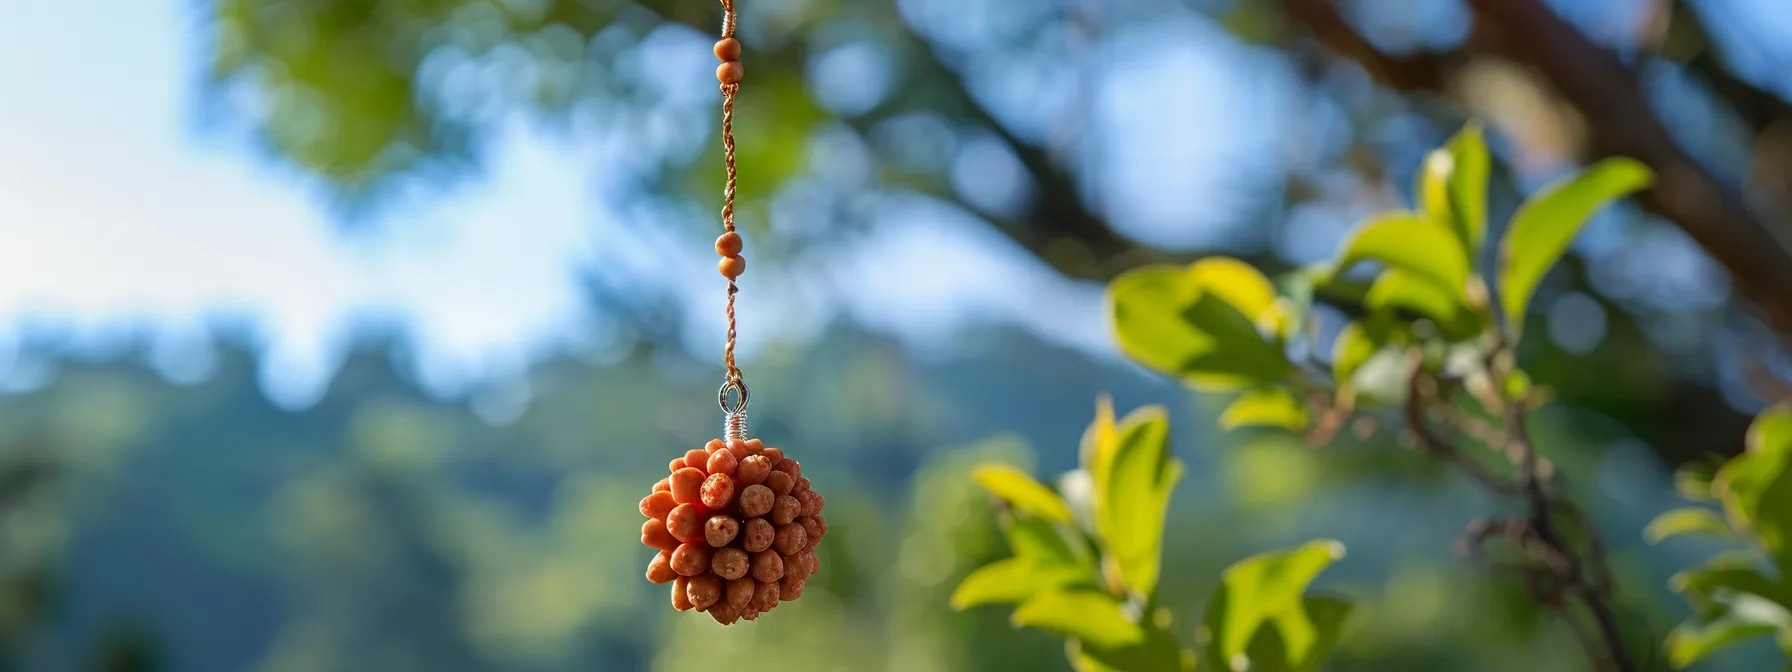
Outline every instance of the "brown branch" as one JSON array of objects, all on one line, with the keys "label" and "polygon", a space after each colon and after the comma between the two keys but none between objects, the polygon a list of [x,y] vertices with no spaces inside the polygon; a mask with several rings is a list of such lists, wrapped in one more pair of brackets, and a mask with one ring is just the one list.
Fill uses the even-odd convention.
[{"label": "brown branch", "polygon": [[[1592,159],[1628,155],[1648,165],[1658,175],[1655,187],[1637,197],[1641,206],[1675,223],[1728,270],[1740,294],[1754,304],[1767,323],[1781,335],[1792,335],[1792,255],[1767,223],[1746,207],[1734,188],[1720,182],[1679,147],[1657,117],[1649,112],[1652,106],[1639,85],[1636,73],[1612,52],[1590,41],[1537,0],[1468,0],[1476,21],[1465,47],[1472,53],[1487,53],[1526,67],[1538,73],[1587,123]],[[1446,91],[1466,59],[1456,52],[1394,56],[1382,52],[1346,22],[1329,0],[1281,0],[1287,15],[1306,25],[1316,39],[1335,52],[1360,64],[1382,84],[1402,91]]]},{"label": "brown branch", "polygon": [[1404,409],[1407,423],[1418,439],[1420,448],[1426,453],[1446,459],[1457,465],[1466,473],[1497,494],[1510,496],[1520,493],[1519,484],[1513,483],[1493,473],[1477,460],[1465,454],[1452,442],[1437,433],[1425,416],[1426,410],[1436,399],[1435,381],[1424,372],[1419,362],[1420,356],[1415,350],[1409,364],[1413,373],[1409,377],[1407,401]]},{"label": "brown branch", "polygon": [[[1506,443],[1501,447],[1513,458],[1517,471],[1517,481],[1498,476],[1433,428],[1426,414],[1433,408],[1449,408],[1453,402],[1439,395],[1437,380],[1423,368],[1421,355],[1415,350],[1409,358],[1410,375],[1404,416],[1423,452],[1448,460],[1496,494],[1524,502],[1526,515],[1473,520],[1457,540],[1458,549],[1469,561],[1488,571],[1517,575],[1537,604],[1553,609],[1569,620],[1596,666],[1628,672],[1637,669],[1625,647],[1611,600],[1610,571],[1605,565],[1603,546],[1592,527],[1557,487],[1550,487],[1544,460],[1536,453],[1526,430],[1526,410],[1523,404],[1501,401],[1497,410],[1504,426],[1492,432]],[[1558,518],[1569,518],[1585,530],[1589,539],[1585,559],[1557,528]],[[1487,541],[1505,538],[1522,559],[1515,562],[1494,562],[1482,551]],[[1585,634],[1566,607],[1571,599],[1578,599],[1586,608],[1600,636],[1597,641]],[[1490,354],[1484,361],[1490,375],[1498,375],[1500,358]],[[1493,348],[1494,353],[1510,351],[1502,342]]]}]

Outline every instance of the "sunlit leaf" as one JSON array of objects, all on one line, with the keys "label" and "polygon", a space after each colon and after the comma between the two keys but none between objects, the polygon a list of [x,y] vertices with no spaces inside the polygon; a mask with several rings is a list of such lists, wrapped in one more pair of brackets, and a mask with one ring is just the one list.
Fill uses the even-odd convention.
[{"label": "sunlit leaf", "polygon": [[1016,516],[1008,523],[1007,532],[1011,548],[1016,556],[1051,564],[1074,565],[1082,561],[1056,526],[1045,520],[1028,516]]},{"label": "sunlit leaf", "polygon": [[1090,590],[1045,591],[1023,602],[1014,612],[1011,619],[1015,625],[1037,628],[1104,648],[1118,648],[1144,640],[1143,628],[1126,618],[1119,602],[1105,594]]},{"label": "sunlit leaf", "polygon": [[1190,264],[1186,271],[1188,282],[1218,296],[1253,320],[1257,319],[1272,309],[1277,298],[1275,287],[1266,276],[1245,262],[1230,257],[1210,257]]},{"label": "sunlit leaf", "polygon": [[1360,322],[1351,322],[1341,329],[1333,343],[1332,358],[1333,380],[1339,386],[1347,386],[1355,373],[1382,345],[1376,341]]},{"label": "sunlit leaf", "polygon": [[960,610],[980,605],[1019,603],[1037,594],[1071,585],[1086,575],[1075,567],[1041,564],[1025,558],[1007,558],[987,565],[974,571],[959,584],[951,598],[952,608]]},{"label": "sunlit leaf", "polygon": [[1648,187],[1653,179],[1650,170],[1638,161],[1624,156],[1604,160],[1576,174],[1554,182],[1526,201],[1514,215],[1501,243],[1498,270],[1498,284],[1502,306],[1511,335],[1521,335],[1527,307],[1535,290],[1547,271],[1557,262],[1589,218],[1608,202]]},{"label": "sunlit leaf", "polygon": [[1678,572],[1670,580],[1669,585],[1697,606],[1724,601],[1737,594],[1757,596],[1792,609],[1792,587],[1768,577],[1749,561],[1737,557],[1714,560],[1703,566]]},{"label": "sunlit leaf", "polygon": [[1782,404],[1763,411],[1749,427],[1746,451],[1719,470],[1713,487],[1719,492],[1727,515],[1736,526],[1751,533],[1773,554],[1783,571],[1792,572],[1792,405]]},{"label": "sunlit leaf", "polygon": [[1146,366],[1177,377],[1194,386],[1211,389],[1235,389],[1274,381],[1286,375],[1290,365],[1280,347],[1263,337],[1250,310],[1264,311],[1274,304],[1273,289],[1261,275],[1244,276],[1237,265],[1208,260],[1186,269],[1169,266],[1148,266],[1121,275],[1109,285],[1108,298],[1112,329],[1122,351]]},{"label": "sunlit leaf", "polygon": [[1079,643],[1075,650],[1079,670],[1112,670],[1120,672],[1178,672],[1184,669],[1184,654],[1174,636],[1162,629],[1148,624],[1142,626],[1144,637],[1141,641],[1120,647],[1102,647],[1087,643]]},{"label": "sunlit leaf", "polygon": [[1341,639],[1343,628],[1355,608],[1347,599],[1328,596],[1310,596],[1303,599],[1306,615],[1316,633],[1312,644],[1307,650],[1304,657],[1290,661],[1297,672],[1312,672],[1318,669],[1336,647]]},{"label": "sunlit leaf", "polygon": [[1309,420],[1306,406],[1288,390],[1280,387],[1255,388],[1234,400],[1220,415],[1219,424],[1222,429],[1229,430],[1241,427],[1279,427],[1291,430],[1298,430],[1307,426]]},{"label": "sunlit leaf", "polygon": [[1727,617],[1723,617],[1707,623],[1681,623],[1668,633],[1665,644],[1670,665],[1677,669],[1682,669],[1722,649],[1759,637],[1773,635],[1776,630],[1772,625],[1757,623]]},{"label": "sunlit leaf", "polygon": [[1055,492],[1033,479],[1030,475],[1012,466],[1001,464],[986,464],[973,469],[973,479],[984,488],[1017,508],[1050,521],[1069,523],[1072,518],[1069,508]]},{"label": "sunlit leaf", "polygon": [[1447,144],[1428,155],[1420,170],[1418,194],[1423,210],[1436,221],[1444,224],[1454,230],[1472,256],[1485,236],[1487,183],[1491,170],[1491,160],[1479,123],[1469,122]]},{"label": "sunlit leaf", "polygon": [[1111,397],[1105,393],[1097,397],[1096,417],[1086,429],[1081,439],[1080,452],[1080,462],[1096,484],[1104,482],[1108,464],[1111,463],[1113,451],[1118,448],[1115,415]]},{"label": "sunlit leaf", "polygon": [[[1307,661],[1322,642],[1322,634],[1306,611],[1303,593],[1318,574],[1345,554],[1342,544],[1329,540],[1317,540],[1289,550],[1258,554],[1234,564],[1223,573],[1221,593],[1210,606],[1207,626],[1211,635],[1210,645],[1217,661],[1231,661],[1246,653],[1259,628],[1270,622],[1278,629],[1285,660]],[[1343,619],[1343,614],[1333,614],[1337,618],[1329,624],[1334,630]]]},{"label": "sunlit leaf", "polygon": [[1170,456],[1167,417],[1161,407],[1145,407],[1130,414],[1120,423],[1117,447],[1105,481],[1099,488],[1099,495],[1105,502],[1097,522],[1100,534],[1127,587],[1137,594],[1150,595],[1155,588],[1159,570],[1164,522],[1171,493],[1181,474],[1181,463]]},{"label": "sunlit leaf", "polygon": [[1471,269],[1461,244],[1451,230],[1432,221],[1426,215],[1415,212],[1392,212],[1378,215],[1358,226],[1342,246],[1337,265],[1339,273],[1362,261],[1379,261],[1388,267],[1405,270],[1434,283],[1452,296],[1462,295]]},{"label": "sunlit leaf", "polygon": [[1733,538],[1736,534],[1727,521],[1716,510],[1700,507],[1687,507],[1666,512],[1654,519],[1644,530],[1644,537],[1650,543],[1658,543],[1668,538],[1684,534],[1704,534],[1726,538]]},{"label": "sunlit leaf", "polygon": [[1371,309],[1402,309],[1444,323],[1455,321],[1462,311],[1460,301],[1433,281],[1406,269],[1390,268],[1379,274],[1364,299],[1364,304]]}]

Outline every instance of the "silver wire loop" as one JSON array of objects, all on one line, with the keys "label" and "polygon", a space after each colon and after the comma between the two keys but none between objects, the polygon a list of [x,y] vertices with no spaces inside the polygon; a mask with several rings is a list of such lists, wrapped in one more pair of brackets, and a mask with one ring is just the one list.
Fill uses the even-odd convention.
[{"label": "silver wire loop", "polygon": [[[742,380],[729,379],[720,387],[718,394],[718,402],[722,411],[727,414],[743,414],[747,409],[749,402],[749,390]],[[733,389],[738,395],[739,401],[738,406],[731,408],[729,404],[729,393]]]}]

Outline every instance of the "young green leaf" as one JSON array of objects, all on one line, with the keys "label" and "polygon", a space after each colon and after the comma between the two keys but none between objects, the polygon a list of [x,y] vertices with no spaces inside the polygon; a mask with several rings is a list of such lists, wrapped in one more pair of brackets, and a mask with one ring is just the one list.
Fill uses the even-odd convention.
[{"label": "young green leaf", "polygon": [[1121,275],[1109,285],[1108,298],[1111,325],[1121,350],[1145,366],[1179,377],[1195,387],[1211,389],[1235,389],[1277,380],[1286,374],[1290,366],[1280,346],[1265,339],[1254,320],[1274,305],[1273,287],[1260,274],[1244,275],[1238,269],[1219,260],[1205,260],[1185,269],[1169,266],[1148,266]]},{"label": "young green leaf", "polygon": [[1422,207],[1433,220],[1451,228],[1463,242],[1471,257],[1484,238],[1486,225],[1486,201],[1487,183],[1491,170],[1491,160],[1479,123],[1469,122],[1443,147],[1433,151],[1421,167],[1418,192]]},{"label": "young green leaf", "polygon": [[1106,648],[1079,641],[1073,650],[1073,657],[1079,672],[1096,670],[1122,672],[1181,672],[1185,669],[1183,652],[1178,642],[1172,634],[1149,623],[1141,625],[1145,635],[1142,641],[1120,647]]},{"label": "young green leaf", "polygon": [[1066,523],[1071,522],[1071,512],[1063,500],[1053,491],[1036,481],[1028,474],[1014,467],[1003,464],[985,464],[974,469],[972,475],[976,482],[991,493],[1002,498],[1017,508],[1050,521]]},{"label": "young green leaf", "polygon": [[1383,345],[1375,340],[1360,322],[1351,322],[1341,329],[1333,343],[1332,356],[1333,379],[1335,384],[1341,387],[1349,385],[1354,373]]},{"label": "young green leaf", "polygon": [[1783,571],[1792,572],[1792,405],[1782,404],[1764,411],[1751,425],[1748,432],[1746,451],[1726,464],[1716,476],[1715,489],[1723,494],[1722,501],[1729,518],[1754,535],[1773,555]]},{"label": "young green leaf", "polygon": [[1011,548],[1016,556],[1031,559],[1045,564],[1076,565],[1084,562],[1056,526],[1045,520],[1030,516],[1020,515],[1012,518],[1007,527],[1007,533]]},{"label": "young green leaf", "polygon": [[1012,614],[1011,621],[1018,626],[1034,627],[1105,648],[1121,647],[1143,641],[1145,634],[1141,627],[1128,619],[1121,610],[1119,602],[1105,594],[1091,590],[1054,590],[1037,594],[1022,603]]},{"label": "young green leaf", "polygon": [[1306,407],[1285,387],[1266,387],[1251,390],[1234,400],[1220,415],[1219,424],[1222,429],[1230,430],[1242,427],[1279,427],[1291,430],[1299,430],[1307,426],[1309,419]]},{"label": "young green leaf", "polygon": [[1402,269],[1433,282],[1453,297],[1463,295],[1470,270],[1468,258],[1461,244],[1450,230],[1430,220],[1426,215],[1414,211],[1383,213],[1359,225],[1342,247],[1336,267],[1340,273],[1363,261],[1378,261],[1390,268]]},{"label": "young green leaf", "polygon": [[1682,669],[1718,651],[1755,638],[1773,635],[1777,630],[1771,625],[1725,616],[1706,623],[1683,623],[1670,630],[1665,642],[1669,664],[1676,669]]},{"label": "young green leaf", "polygon": [[1077,568],[1059,565],[1046,565],[1019,557],[1000,560],[973,571],[956,588],[951,598],[952,608],[959,610],[982,605],[1020,603],[1037,594],[1069,586],[1087,576]]},{"label": "young green leaf", "polygon": [[1365,297],[1364,304],[1371,309],[1403,309],[1429,318],[1441,324],[1455,322],[1463,311],[1461,301],[1432,281],[1411,271],[1398,268],[1389,268],[1378,275]]},{"label": "young green leaf", "polygon": [[1768,577],[1755,567],[1756,563],[1737,558],[1714,560],[1701,567],[1677,572],[1670,580],[1669,585],[1695,605],[1704,605],[1725,600],[1734,595],[1753,595],[1780,605],[1784,608],[1792,609],[1792,587]]},{"label": "young green leaf", "polygon": [[1116,448],[1104,483],[1098,484],[1098,495],[1104,502],[1097,520],[1099,532],[1127,587],[1138,595],[1150,596],[1155,588],[1161,560],[1161,546],[1164,523],[1172,490],[1181,473],[1181,463],[1170,456],[1167,417],[1161,407],[1146,407],[1129,414],[1120,424]]},{"label": "young green leaf", "polygon": [[1498,283],[1502,308],[1511,334],[1515,338],[1521,334],[1529,301],[1545,274],[1566,251],[1570,243],[1589,218],[1608,202],[1648,187],[1653,175],[1641,162],[1625,157],[1616,157],[1601,161],[1578,173],[1551,184],[1526,201],[1514,215],[1501,243],[1498,270]]},{"label": "young green leaf", "polygon": [[1724,518],[1716,510],[1700,507],[1686,507],[1666,512],[1654,519],[1644,530],[1645,540],[1652,544],[1658,543],[1668,538],[1684,534],[1705,534],[1725,538],[1735,538],[1735,532]]},{"label": "young green leaf", "polygon": [[1343,544],[1329,540],[1317,540],[1289,550],[1259,554],[1236,563],[1223,572],[1223,597],[1209,606],[1208,623],[1212,636],[1211,642],[1218,660],[1231,661],[1244,654],[1260,626],[1272,622],[1281,630],[1280,636],[1289,660],[1306,660],[1320,641],[1320,634],[1305,611],[1304,592],[1313,579],[1328,566],[1344,555]]}]

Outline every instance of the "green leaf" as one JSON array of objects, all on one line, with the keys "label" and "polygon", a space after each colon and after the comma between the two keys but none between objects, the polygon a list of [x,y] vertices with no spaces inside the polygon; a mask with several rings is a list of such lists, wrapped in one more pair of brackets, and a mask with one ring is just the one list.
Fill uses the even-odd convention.
[{"label": "green leaf", "polygon": [[1332,364],[1334,384],[1341,387],[1349,384],[1357,370],[1383,345],[1375,340],[1362,323],[1352,321],[1339,332],[1334,342],[1332,350]]},{"label": "green leaf", "polygon": [[1105,482],[1098,484],[1098,496],[1104,503],[1097,521],[1098,530],[1126,586],[1139,595],[1150,596],[1155,588],[1160,565],[1164,522],[1172,490],[1181,473],[1181,463],[1170,456],[1167,417],[1161,407],[1145,407],[1128,415],[1118,426],[1117,447],[1107,471]]},{"label": "green leaf", "polygon": [[1713,561],[1703,566],[1678,572],[1670,579],[1669,586],[1684,595],[1689,602],[1702,609],[1709,608],[1715,603],[1725,603],[1737,595],[1753,595],[1792,609],[1792,587],[1769,578],[1749,562],[1739,558],[1728,558]]},{"label": "green leaf", "polygon": [[1059,495],[1035,480],[1027,473],[1010,465],[1000,464],[985,464],[974,469],[972,475],[974,480],[985,489],[1019,509],[1054,522],[1069,523],[1072,517],[1069,508]]},{"label": "green leaf", "polygon": [[[1225,664],[1244,656],[1260,628],[1270,623],[1278,629],[1284,661],[1307,661],[1323,642],[1322,633],[1308,613],[1303,594],[1317,574],[1344,555],[1343,545],[1333,540],[1317,540],[1290,550],[1258,554],[1234,564],[1223,573],[1222,588],[1209,608],[1206,625],[1210,633],[1211,658]],[[1329,614],[1337,620],[1329,626],[1335,629],[1342,620],[1343,614]]]},{"label": "green leaf", "polygon": [[1487,184],[1491,169],[1491,160],[1479,123],[1469,122],[1447,144],[1428,155],[1421,169],[1418,193],[1422,208],[1434,220],[1452,229],[1463,242],[1471,257],[1484,238],[1486,225],[1486,202]]},{"label": "green leaf", "polygon": [[1115,338],[1122,351],[1145,366],[1179,377],[1192,386],[1208,389],[1236,389],[1275,381],[1285,376],[1290,366],[1280,346],[1264,338],[1256,319],[1275,320],[1275,290],[1262,275],[1235,260],[1208,259],[1185,268],[1160,265],[1139,268],[1117,277],[1108,287],[1109,311]]},{"label": "green leaf", "polygon": [[1608,202],[1648,187],[1653,179],[1650,170],[1638,161],[1624,156],[1602,161],[1576,174],[1550,184],[1523,204],[1514,215],[1501,243],[1498,278],[1501,302],[1511,335],[1515,338],[1521,334],[1529,301],[1545,274],[1566,251],[1571,241],[1589,218]]},{"label": "green leaf", "polygon": [[1183,653],[1175,637],[1165,630],[1146,623],[1142,627],[1145,636],[1143,640],[1126,646],[1107,648],[1079,642],[1075,649],[1076,667],[1080,670],[1112,670],[1124,672],[1180,672],[1183,668]]},{"label": "green leaf", "polygon": [[989,604],[1020,603],[1037,594],[1069,586],[1086,576],[1082,571],[1075,567],[1042,564],[1029,559],[1016,557],[1000,560],[973,571],[956,588],[951,598],[952,608],[959,610]]},{"label": "green leaf", "polygon": [[1457,298],[1429,279],[1406,269],[1390,268],[1378,275],[1365,297],[1364,304],[1371,309],[1384,310],[1401,309],[1426,317],[1441,324],[1450,323],[1460,319],[1461,303]]},{"label": "green leaf", "polygon": [[1142,628],[1128,619],[1121,610],[1120,603],[1105,594],[1091,590],[1060,590],[1040,593],[1025,601],[1014,612],[1010,620],[1017,626],[1034,627],[1066,637],[1074,638],[1095,646],[1110,648],[1122,647],[1142,641],[1145,635]]},{"label": "green leaf", "polygon": [[1671,537],[1683,534],[1700,533],[1726,538],[1735,538],[1735,532],[1724,518],[1716,510],[1700,507],[1686,507],[1666,512],[1654,519],[1644,530],[1644,538],[1648,543],[1655,544]]},{"label": "green leaf", "polygon": [[1772,553],[1782,570],[1792,574],[1792,405],[1782,403],[1765,411],[1749,426],[1746,451],[1720,469],[1714,482],[1714,489],[1720,492],[1725,511],[1735,526],[1752,534]]},{"label": "green leaf", "polygon": [[1774,634],[1776,629],[1770,625],[1727,617],[1722,617],[1707,623],[1683,623],[1670,630],[1665,642],[1670,665],[1677,669],[1682,669],[1720,650],[1755,638]]},{"label": "green leaf", "polygon": [[1315,638],[1304,659],[1292,660],[1292,667],[1299,672],[1312,672],[1317,670],[1336,648],[1341,639],[1343,627],[1355,609],[1352,603],[1341,598],[1326,596],[1308,596],[1302,602],[1315,633]]},{"label": "green leaf", "polygon": [[1045,520],[1028,516],[1015,516],[1008,523],[1007,532],[1011,548],[1017,557],[1029,558],[1042,563],[1062,565],[1076,565],[1082,562],[1056,526]]},{"label": "green leaf", "polygon": [[1389,268],[1401,269],[1432,282],[1453,297],[1463,295],[1470,271],[1468,259],[1461,244],[1450,230],[1437,224],[1421,213],[1406,211],[1397,211],[1379,215],[1360,225],[1343,245],[1337,265],[1338,272],[1344,272],[1357,263],[1371,260],[1381,262]]},{"label": "green leaf", "polygon": [[1286,388],[1276,387],[1254,389],[1245,393],[1231,403],[1222,413],[1219,418],[1220,427],[1226,431],[1242,427],[1279,427],[1291,430],[1299,430],[1307,426],[1309,419],[1306,407]]}]

